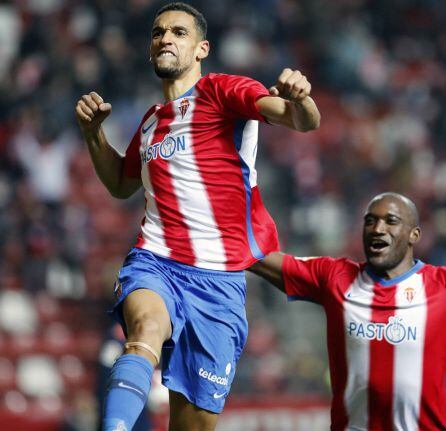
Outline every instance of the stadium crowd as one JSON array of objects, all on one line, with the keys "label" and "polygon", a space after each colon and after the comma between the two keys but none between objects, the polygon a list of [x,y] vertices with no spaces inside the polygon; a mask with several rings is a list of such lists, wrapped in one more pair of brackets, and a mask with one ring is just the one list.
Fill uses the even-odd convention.
[{"label": "stadium crowd", "polygon": [[[111,322],[105,312],[112,300],[112,286],[123,257],[134,242],[137,230],[129,231],[142,217],[141,195],[124,202],[111,198],[96,178],[86,149],[82,144],[75,122],[74,105],[80,95],[95,89],[113,104],[113,113],[104,126],[116,149],[123,152],[146,108],[162,97],[147,59],[151,17],[163,2],[147,0],[17,0],[0,6],[0,343],[2,354],[0,358],[0,424],[5,411],[22,414],[29,403],[40,402],[46,410],[64,408],[67,431],[95,429],[95,369],[103,334]],[[305,135],[274,127],[261,127],[258,169],[263,198],[279,228],[283,250],[300,255],[362,256],[357,213],[375,193],[390,190],[409,195],[420,209],[424,235],[417,256],[437,265],[446,262],[446,33],[446,4],[440,0],[230,0],[222,2],[192,1],[208,18],[212,54],[204,65],[206,71],[247,74],[269,86],[283,67],[290,65],[312,78],[314,97],[323,116],[320,130]],[[250,337],[233,386],[233,393],[316,395],[325,396],[329,394],[322,311],[308,304],[287,307],[282,296],[256,278],[249,276],[248,314]]]}]

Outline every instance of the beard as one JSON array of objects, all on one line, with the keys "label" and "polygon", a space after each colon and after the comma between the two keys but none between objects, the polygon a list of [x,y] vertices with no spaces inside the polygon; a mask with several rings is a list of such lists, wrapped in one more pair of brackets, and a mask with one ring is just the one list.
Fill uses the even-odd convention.
[{"label": "beard", "polygon": [[377,272],[382,272],[394,269],[403,261],[403,257],[399,256],[392,256],[385,258],[380,257],[376,256],[367,256],[367,261],[370,266]]},{"label": "beard", "polygon": [[405,247],[397,246],[392,250],[387,253],[383,256],[378,256],[371,254],[366,250],[365,253],[367,262],[373,270],[374,269],[377,273],[381,273],[392,270],[395,268],[405,259],[407,250]]},{"label": "beard", "polygon": [[162,79],[176,79],[180,77],[187,69],[187,67],[180,67],[179,63],[172,65],[166,66],[162,66],[158,65],[155,61],[154,66],[154,70],[157,76]]}]

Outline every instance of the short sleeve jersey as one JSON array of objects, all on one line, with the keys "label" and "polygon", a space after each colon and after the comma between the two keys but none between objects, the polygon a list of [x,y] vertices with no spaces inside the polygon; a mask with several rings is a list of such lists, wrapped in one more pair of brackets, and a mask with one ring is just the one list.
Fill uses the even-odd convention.
[{"label": "short sleeve jersey", "polygon": [[290,300],[305,299],[321,304],[324,308],[327,316],[327,339],[333,395],[332,412],[332,430],[367,430],[372,431],[397,430],[430,431],[446,429],[446,268],[427,265],[419,261],[405,274],[390,280],[378,278],[365,264],[358,264],[347,259],[317,258],[307,259],[284,256],[283,272],[287,294]]},{"label": "short sleeve jersey", "polygon": [[145,115],[126,152],[124,174],[129,177],[141,178],[145,190],[146,206],[140,234],[136,246],[149,250],[158,255],[201,268],[230,271],[245,269],[270,252],[278,249],[277,231],[274,223],[264,206],[258,189],[255,165],[258,135],[258,121],[265,121],[256,106],[256,100],[269,94],[265,87],[257,81],[245,77],[221,74],[209,74],[199,80],[196,85],[176,100],[151,107]]}]

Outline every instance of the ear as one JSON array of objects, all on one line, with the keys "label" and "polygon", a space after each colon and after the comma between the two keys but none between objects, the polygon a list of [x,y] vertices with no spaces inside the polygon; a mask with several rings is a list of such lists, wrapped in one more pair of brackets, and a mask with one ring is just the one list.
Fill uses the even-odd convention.
[{"label": "ear", "polygon": [[203,40],[198,43],[198,44],[196,52],[196,60],[199,61],[200,61],[205,58],[209,55],[210,47],[209,41],[205,40]]},{"label": "ear", "polygon": [[409,241],[411,245],[418,243],[421,238],[421,229],[418,227],[416,227],[412,229],[409,236]]}]

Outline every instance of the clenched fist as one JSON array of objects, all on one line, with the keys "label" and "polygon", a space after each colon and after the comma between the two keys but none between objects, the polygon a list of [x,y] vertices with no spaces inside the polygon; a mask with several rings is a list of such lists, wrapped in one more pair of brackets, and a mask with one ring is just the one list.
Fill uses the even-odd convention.
[{"label": "clenched fist", "polygon": [[311,93],[311,84],[308,82],[306,77],[299,71],[294,71],[291,69],[287,68],[282,71],[279,77],[276,84],[269,89],[270,94],[273,96],[278,96],[296,103],[303,101]]},{"label": "clenched fist", "polygon": [[110,103],[105,103],[100,95],[95,92],[91,92],[87,95],[83,95],[76,105],[76,115],[80,126],[83,131],[94,131],[98,130],[105,119],[111,112],[112,107]]}]

